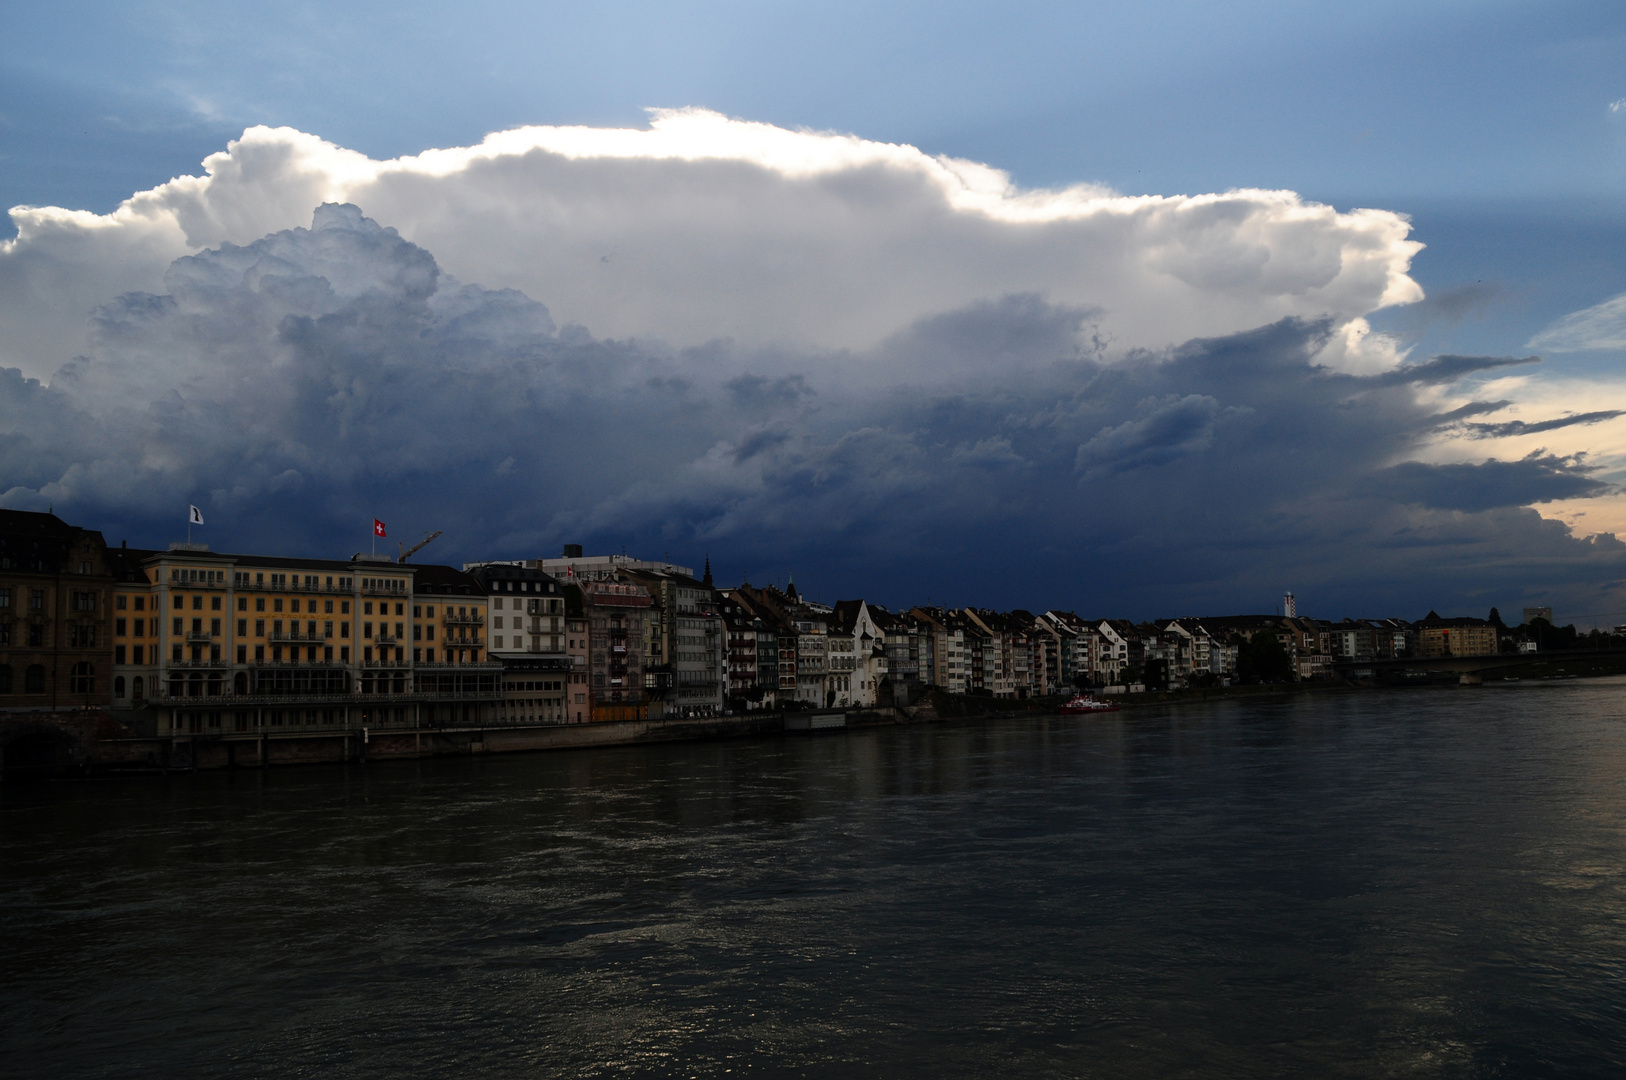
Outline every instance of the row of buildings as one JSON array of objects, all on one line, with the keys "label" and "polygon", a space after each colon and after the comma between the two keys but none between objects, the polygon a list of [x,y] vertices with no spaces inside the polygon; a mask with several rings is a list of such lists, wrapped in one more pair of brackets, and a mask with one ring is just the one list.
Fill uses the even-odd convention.
[{"label": "row of buildings", "polygon": [[1241,655],[1259,634],[1273,635],[1299,678],[1327,677],[1335,660],[1495,652],[1500,646],[1497,628],[1479,619],[1444,619],[1323,622],[1289,615],[1174,619],[1148,623],[1082,618],[1071,612],[919,607],[897,612],[859,598],[826,604],[801,595],[795,585],[718,587],[710,571],[622,556],[587,557],[575,546],[552,558],[439,567],[361,553],[340,561],[217,553],[202,544],[177,543],[164,550],[109,547],[100,533],[67,524],[51,514],[0,510],[0,710],[101,708],[154,735],[569,723],[712,716],[749,710],[909,704],[929,689],[1006,698],[1059,694],[1081,685],[1222,683],[1236,676]]}]

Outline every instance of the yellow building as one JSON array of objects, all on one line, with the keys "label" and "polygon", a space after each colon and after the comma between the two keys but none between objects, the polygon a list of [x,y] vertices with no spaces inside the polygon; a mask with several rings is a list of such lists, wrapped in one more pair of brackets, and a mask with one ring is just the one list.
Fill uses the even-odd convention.
[{"label": "yellow building", "polygon": [[[174,544],[168,551],[110,550],[114,565],[113,708],[149,718],[157,734],[201,736],[248,732],[269,735],[478,721],[497,698],[497,666],[483,656],[483,599],[463,603],[462,643],[447,651],[447,616],[428,616],[413,589],[420,568],[365,554],[343,561],[210,553],[205,545]],[[427,656],[455,656],[459,667],[452,680]],[[427,632],[434,646],[416,644]]]},{"label": "yellow building", "polygon": [[1483,620],[1471,618],[1443,618],[1432,612],[1417,626],[1419,658],[1437,658],[1494,655],[1499,651],[1499,635],[1496,627]]}]

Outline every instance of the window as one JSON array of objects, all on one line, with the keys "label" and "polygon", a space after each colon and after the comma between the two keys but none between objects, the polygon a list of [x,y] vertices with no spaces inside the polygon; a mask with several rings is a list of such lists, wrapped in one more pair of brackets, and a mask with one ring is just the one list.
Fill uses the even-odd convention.
[{"label": "window", "polygon": [[237,600],[236,610],[240,611],[247,611],[247,598],[239,597]]},{"label": "window", "polygon": [[272,620],[272,630],[273,636],[278,637],[282,636],[283,632],[283,620]]},{"label": "window", "polygon": [[257,663],[265,661],[265,646],[262,644],[256,644],[254,652],[254,658]]},{"label": "window", "polygon": [[351,603],[347,600],[340,601],[340,614],[349,614],[351,609]]},{"label": "window", "polygon": [[283,599],[279,597],[280,598],[274,598],[272,604],[272,610],[275,612],[281,612],[284,610],[283,605]]},{"label": "window", "polygon": [[404,616],[404,603],[395,603],[395,616]]},{"label": "window", "polygon": [[114,678],[113,689],[113,696],[121,700],[125,695],[126,682],[124,676],[119,676]]},{"label": "window", "polygon": [[145,597],[137,595],[134,599],[134,610],[140,611],[145,609]]},{"label": "window", "polygon": [[239,644],[236,648],[236,663],[243,664],[247,662],[247,646]]},{"label": "window", "polygon": [[333,600],[324,600],[323,614],[332,614],[334,610]]},{"label": "window", "polygon": [[192,623],[192,633],[202,635],[202,618],[193,618]]},{"label": "window", "polygon": [[422,607],[419,605],[414,605],[413,610],[413,618],[422,618]]},{"label": "window", "polygon": [[435,616],[435,609],[433,605],[426,607],[426,617],[433,619]]},{"label": "window", "polygon": [[184,597],[178,594],[173,596],[173,609],[180,610],[184,609]]},{"label": "window", "polygon": [[415,623],[414,627],[413,640],[422,640],[422,626]]},{"label": "window", "polygon": [[347,621],[341,621],[339,637],[343,639],[348,639],[350,636],[350,623]]},{"label": "window", "polygon": [[266,633],[266,621],[262,619],[255,621],[255,636],[260,637],[264,637]]},{"label": "window", "polygon": [[258,612],[264,612],[266,609],[266,605],[265,598],[261,597],[257,597],[255,600],[255,610]]},{"label": "window", "polygon": [[331,619],[323,622],[323,637],[327,639],[332,639],[334,635],[334,625]]},{"label": "window", "polygon": [[426,640],[434,640],[435,632],[435,628],[433,624],[428,624],[425,629],[425,634]]},{"label": "window", "polygon": [[373,603],[370,601],[364,602],[363,609],[363,614],[369,615],[373,614]]},{"label": "window", "polygon": [[45,692],[45,670],[43,665],[35,664],[28,667],[25,672],[24,687],[24,693],[33,694],[40,694]]},{"label": "window", "polygon": [[132,659],[133,664],[139,666],[144,663],[145,646],[139,644],[132,647],[133,656]]},{"label": "window", "polygon": [[127,597],[121,594],[117,596],[115,602],[116,610],[126,610],[128,601]]},{"label": "window", "polygon": [[114,648],[114,661],[115,665],[124,665],[126,662],[126,646],[117,644]]},{"label": "window", "polygon": [[132,682],[132,696],[134,700],[140,700],[144,699],[144,678],[140,676],[136,676]]},{"label": "window", "polygon": [[340,656],[341,662],[346,663],[350,662],[350,648],[347,646],[340,646]]},{"label": "window", "polygon": [[42,611],[44,608],[44,590],[40,589],[30,589],[30,610],[37,611]]},{"label": "window", "polygon": [[87,694],[91,693],[94,683],[94,668],[89,662],[81,662],[73,665],[70,675],[70,692],[77,694],[82,693]]},{"label": "window", "polygon": [[504,610],[504,598],[500,597],[496,597],[493,602],[494,610]]},{"label": "window", "polygon": [[300,612],[301,608],[300,600],[297,598],[291,599],[289,610],[294,613]]},{"label": "window", "polygon": [[237,620],[236,636],[240,637],[244,637],[248,636],[247,627],[249,622],[245,619]]},{"label": "window", "polygon": [[373,624],[370,622],[363,622],[362,637],[365,638],[371,638],[373,635]]},{"label": "window", "polygon": [[192,597],[192,608],[195,610],[203,610],[203,596],[199,594]]},{"label": "window", "polygon": [[221,620],[217,618],[211,618],[210,633],[211,637],[221,637]]},{"label": "window", "polygon": [[425,651],[426,662],[431,663],[435,662],[435,648],[430,648]]},{"label": "window", "polygon": [[123,618],[119,618],[115,620],[115,637],[121,637],[127,636],[127,621]]},{"label": "window", "polygon": [[222,610],[222,597],[218,596],[212,596],[210,605],[212,610],[217,611]]}]

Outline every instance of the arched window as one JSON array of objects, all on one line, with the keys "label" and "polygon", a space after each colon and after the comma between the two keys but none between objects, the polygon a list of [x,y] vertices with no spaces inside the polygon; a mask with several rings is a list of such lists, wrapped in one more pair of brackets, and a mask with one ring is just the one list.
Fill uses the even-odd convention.
[{"label": "arched window", "polygon": [[132,690],[133,700],[139,701],[144,699],[144,679],[141,675],[133,678]]},{"label": "arched window", "polygon": [[25,681],[24,692],[31,694],[40,694],[45,692],[45,670],[43,665],[35,664],[28,667],[25,672]]},{"label": "arched window", "polygon": [[94,668],[89,662],[81,662],[73,665],[70,675],[70,692],[77,694],[88,694],[92,692],[94,684]]},{"label": "arched window", "polygon": [[126,682],[124,676],[117,676],[114,680],[114,697],[120,699],[124,698],[125,694]]},{"label": "arched window", "polygon": [[187,696],[192,697],[197,697],[202,696],[203,679],[201,673],[193,672],[188,679]]}]

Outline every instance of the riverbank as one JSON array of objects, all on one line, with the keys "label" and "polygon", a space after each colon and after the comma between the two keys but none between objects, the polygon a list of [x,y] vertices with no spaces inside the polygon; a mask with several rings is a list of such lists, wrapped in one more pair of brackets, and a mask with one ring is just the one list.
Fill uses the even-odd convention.
[{"label": "riverbank", "polygon": [[[492,725],[457,727],[370,727],[278,732],[257,731],[169,736],[140,736],[99,710],[0,714],[0,734],[9,778],[145,774],[580,749],[649,743],[818,734],[852,729],[965,720],[990,720],[1057,715],[1066,695],[1014,699],[952,694],[933,689],[913,705],[859,709],[792,710],[700,719],[644,720],[581,724]],[[1233,699],[1319,696],[1457,684],[1458,672],[1395,668],[1375,672],[1357,669],[1361,677],[1327,681],[1138,692],[1113,697],[1123,710]],[[1533,659],[1485,673],[1486,683],[1558,681],[1626,674],[1626,652]]]}]

